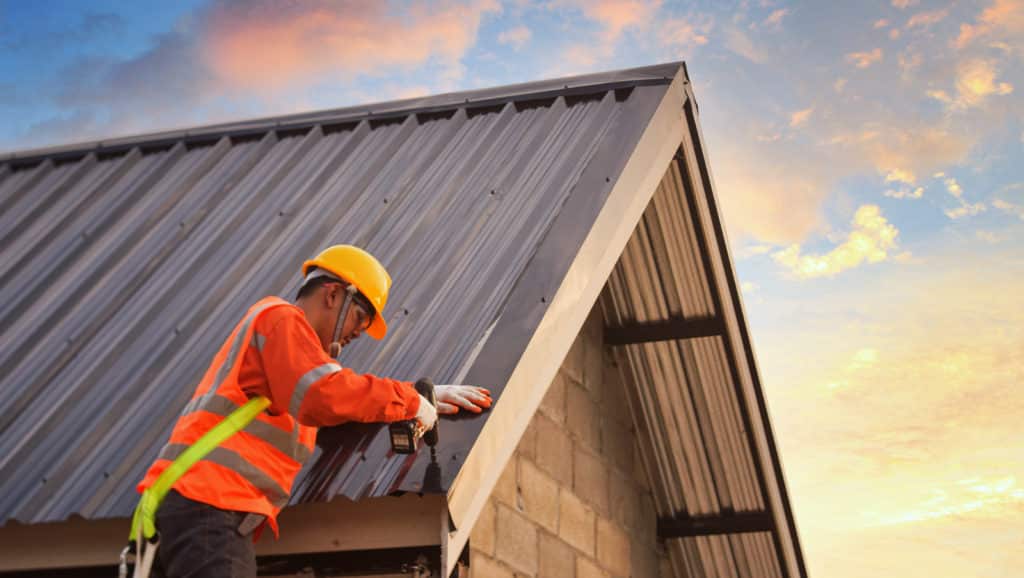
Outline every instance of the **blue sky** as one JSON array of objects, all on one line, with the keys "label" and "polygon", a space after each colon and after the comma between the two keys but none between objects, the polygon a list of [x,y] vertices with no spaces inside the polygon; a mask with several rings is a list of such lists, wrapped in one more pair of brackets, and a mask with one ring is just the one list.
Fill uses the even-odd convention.
[{"label": "blue sky", "polygon": [[[1024,431],[1015,424],[1024,409],[1024,311],[1017,296],[1024,294],[1024,73],[1024,4],[1021,0],[844,2],[599,0],[394,2],[295,2],[190,0],[179,2],[0,2],[0,149],[8,151],[230,120],[313,110],[685,59],[700,107],[701,121],[811,574],[834,577],[909,574],[938,576],[1011,575],[1024,564],[1019,545],[1024,538]],[[961,548],[967,530],[978,546]]]}]

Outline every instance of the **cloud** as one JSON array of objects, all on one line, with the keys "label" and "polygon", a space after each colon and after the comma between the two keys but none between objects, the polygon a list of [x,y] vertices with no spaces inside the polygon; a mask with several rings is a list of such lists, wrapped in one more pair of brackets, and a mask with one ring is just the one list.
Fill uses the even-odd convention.
[{"label": "cloud", "polygon": [[980,240],[990,244],[996,244],[1006,240],[1005,236],[990,231],[982,230],[976,230],[975,233],[975,237]]},{"label": "cloud", "polygon": [[659,45],[663,48],[678,52],[707,44],[712,24],[711,20],[706,18],[692,17],[688,18],[667,18],[661,21],[657,28],[656,37]]},{"label": "cloud", "polygon": [[887,177],[888,182],[902,182],[913,185],[913,177],[918,174],[928,174],[939,168],[958,162],[965,156],[973,142],[970,138],[977,138],[972,134],[964,135],[956,134],[945,128],[918,119],[892,119],[891,122],[880,123],[872,121],[860,127],[857,132],[834,134],[828,142],[833,145],[846,161],[856,167],[861,161]]},{"label": "cloud", "polygon": [[887,260],[890,256],[890,251],[896,247],[898,230],[886,220],[878,206],[872,205],[863,205],[856,211],[853,221],[853,228],[844,242],[824,255],[802,255],[800,245],[795,244],[773,254],[773,259],[785,267],[798,278],[805,279],[819,277],[831,277],[866,263],[877,263]]},{"label": "cloud", "polygon": [[949,10],[946,9],[922,12],[913,15],[906,24],[906,29],[915,28],[925,28],[933,25],[943,20],[948,16]]},{"label": "cloud", "polygon": [[463,3],[450,3],[432,6],[417,2],[404,9],[401,17],[388,11],[384,3],[350,3],[344,7],[324,2],[282,4],[268,2],[220,2],[211,9],[202,41],[203,57],[219,80],[232,87],[279,90],[295,83],[309,81],[323,75],[357,76],[379,74],[382,67],[411,69],[435,58],[451,73],[458,77],[459,60],[475,42],[481,19],[485,14],[500,11],[496,0],[479,0]]},{"label": "cloud", "polygon": [[916,177],[912,172],[898,168],[892,168],[885,177],[885,182],[899,182],[913,185],[916,181]]},{"label": "cloud", "polygon": [[941,518],[961,518],[965,515],[985,510],[997,511],[1024,505],[1024,489],[1017,486],[1016,479],[1013,475],[985,480],[981,478],[968,478],[946,486],[932,489],[928,499],[920,502],[912,509],[884,515],[878,517],[878,524],[885,525],[912,523]]},{"label": "cloud", "polygon": [[820,206],[830,190],[829,164],[816,151],[809,153],[812,160],[796,155],[801,148],[790,142],[778,140],[767,145],[759,141],[751,134],[740,138],[721,141],[714,151],[715,179],[723,207],[722,212],[727,221],[730,232],[738,235],[738,239],[752,239],[764,243],[780,244],[798,242],[821,226]]},{"label": "cloud", "polygon": [[724,38],[726,46],[729,50],[755,63],[763,63],[766,59],[765,53],[760,49],[755,46],[753,41],[743,30],[733,25],[726,28]]},{"label": "cloud", "polygon": [[790,116],[789,127],[798,127],[806,123],[814,110],[812,107],[805,109],[793,112]]},{"label": "cloud", "polygon": [[886,27],[889,25],[889,21],[885,19],[879,19],[874,22],[873,27],[874,29],[878,29]]},{"label": "cloud", "polygon": [[553,8],[566,7],[577,9],[587,18],[600,24],[603,30],[603,42],[615,43],[626,29],[646,26],[650,23],[661,4],[661,0],[554,0],[549,6]]},{"label": "cloud", "polygon": [[736,254],[737,258],[741,259],[745,259],[769,253],[772,249],[772,245],[760,244],[754,244],[752,245],[747,245],[741,248]]},{"label": "cloud", "polygon": [[[35,125],[21,140],[23,144],[45,144],[73,137],[78,140],[206,122],[215,122],[265,113],[270,103],[274,113],[282,114],[308,108],[310,87],[329,78],[336,82],[361,76],[372,77],[425,67],[431,70],[437,83],[431,90],[451,84],[463,74],[462,58],[475,43],[482,18],[501,9],[496,0],[454,0],[439,5],[414,0],[397,15],[384,3],[314,1],[282,4],[265,0],[245,2],[217,0],[184,17],[172,31],[155,37],[151,48],[129,59],[85,58],[63,70],[57,103],[66,113]],[[112,26],[110,19],[99,19],[93,26]]]},{"label": "cloud", "polygon": [[886,190],[883,194],[887,197],[899,199],[919,199],[923,197],[924,187],[917,187],[915,188],[903,188]]},{"label": "cloud", "polygon": [[778,27],[781,23],[784,17],[788,15],[791,11],[787,8],[781,8],[773,11],[763,22],[763,24]]},{"label": "cloud", "polygon": [[962,24],[957,38],[953,44],[958,48],[963,48],[981,39],[1009,41],[1019,46],[1024,35],[1024,1],[1018,0],[996,0],[981,12],[973,24]]},{"label": "cloud", "polygon": [[957,68],[956,87],[956,95],[953,96],[941,89],[927,90],[926,95],[945,104],[950,110],[959,111],[983,105],[992,96],[1004,96],[1010,94],[1014,91],[1014,87],[1011,83],[998,80],[997,76],[999,72],[994,63],[990,61],[981,59],[970,59],[960,63]]},{"label": "cloud", "polygon": [[855,52],[846,55],[846,60],[854,65],[858,68],[866,68],[881,60],[883,56],[883,52],[880,48],[876,48],[867,52]]},{"label": "cloud", "polygon": [[963,197],[963,189],[954,177],[945,177],[943,180],[948,193],[958,201],[959,206],[953,209],[945,210],[944,213],[951,219],[958,219],[979,214],[987,209],[984,203],[969,203]]},{"label": "cloud", "polygon": [[530,29],[525,26],[519,26],[501,32],[498,37],[498,43],[505,45],[510,45],[516,50],[522,49],[532,36]]},{"label": "cloud", "polygon": [[907,8],[918,4],[919,0],[892,0],[891,5],[899,9],[904,10]]},{"label": "cloud", "polygon": [[1011,215],[1015,216],[1024,222],[1024,205],[1012,203],[1001,198],[997,198],[992,201],[992,205],[996,208]]},{"label": "cloud", "polygon": [[839,93],[843,92],[848,82],[847,78],[838,78],[833,84],[833,88],[835,92]]}]

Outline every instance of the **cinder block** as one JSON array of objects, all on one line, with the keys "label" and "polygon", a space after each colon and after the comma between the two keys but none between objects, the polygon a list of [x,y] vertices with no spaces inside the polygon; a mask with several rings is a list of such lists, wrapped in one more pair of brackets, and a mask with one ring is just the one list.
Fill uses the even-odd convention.
[{"label": "cinder block", "polygon": [[654,543],[656,539],[657,513],[654,504],[653,496],[647,492],[638,493],[638,506],[635,512],[635,518],[634,535],[637,539]]},{"label": "cinder block", "polygon": [[472,549],[471,552],[469,578],[515,578],[512,570],[502,566],[492,558]]},{"label": "cinder block", "polygon": [[609,507],[612,521],[628,529],[636,528],[638,511],[641,506],[637,489],[632,479],[617,472],[612,472],[610,476],[609,497]]},{"label": "cinder block", "polygon": [[631,577],[647,577],[656,578],[659,574],[659,560],[657,550],[652,544],[642,543],[638,541],[631,542],[630,555]]},{"label": "cinder block", "polygon": [[564,372],[565,371],[559,370],[552,381],[539,407],[539,412],[549,417],[558,423],[563,423],[566,418],[566,397],[567,385],[569,381]]},{"label": "cinder block", "polygon": [[571,547],[556,536],[541,532],[539,538],[539,565],[538,578],[572,578],[575,574],[575,555]]},{"label": "cinder block", "polygon": [[610,416],[621,424],[628,427],[632,425],[632,417],[629,410],[629,403],[627,398],[626,385],[622,379],[618,365],[612,355],[608,354],[603,357],[603,390],[602,403],[609,408],[622,408]]},{"label": "cinder block", "polygon": [[538,548],[537,527],[522,515],[510,508],[503,505],[497,505],[497,537],[495,550],[497,559],[503,562],[516,570],[531,575],[535,575],[537,571]]},{"label": "cinder block", "polygon": [[597,544],[596,549],[598,562],[617,576],[629,576],[631,564],[630,549],[630,540],[627,534],[620,528],[608,520],[601,518],[597,522]]},{"label": "cinder block", "polygon": [[542,527],[557,534],[558,524],[558,514],[559,488],[554,479],[543,473],[538,467],[528,460],[521,459],[519,463],[519,487],[523,502],[525,515]]},{"label": "cinder block", "polygon": [[599,513],[607,516],[609,511],[609,472],[604,462],[596,455],[576,444],[573,461],[573,490],[581,498],[588,503]]},{"label": "cinder block", "polygon": [[489,500],[482,509],[470,535],[470,542],[473,548],[489,556],[494,556],[496,527],[495,514],[495,504],[494,500]]},{"label": "cinder block", "polygon": [[581,557],[577,557],[576,562],[576,578],[608,578],[608,573],[606,572],[591,560]]},{"label": "cinder block", "polygon": [[596,537],[595,515],[593,511],[574,495],[570,492],[564,492],[560,495],[559,506],[559,537],[578,550],[593,556]]},{"label": "cinder block", "polygon": [[518,458],[516,454],[513,454],[507,463],[496,484],[491,496],[498,501],[506,504],[515,507],[517,503],[517,466]]},{"label": "cinder block", "polygon": [[582,386],[570,383],[567,387],[567,417],[566,424],[570,433],[577,441],[581,442],[596,451],[600,451],[600,416],[597,405]]},{"label": "cinder block", "polygon": [[590,391],[595,400],[600,402],[603,396],[604,360],[606,351],[603,345],[603,317],[598,307],[594,308],[586,321],[582,335],[584,344],[583,363],[583,383],[588,391]]},{"label": "cinder block", "polygon": [[572,487],[573,465],[573,444],[567,433],[561,425],[543,416],[535,416],[537,434],[539,442],[536,447],[535,461],[539,468],[551,475],[555,480],[567,487]]},{"label": "cinder block", "polygon": [[633,453],[635,436],[631,430],[612,419],[608,414],[618,411],[612,408],[604,408],[610,410],[602,412],[604,417],[600,431],[602,452],[615,467],[625,472],[633,472]]},{"label": "cinder block", "polygon": [[670,559],[667,554],[665,554],[659,557],[659,578],[675,578],[676,574],[674,570]]}]

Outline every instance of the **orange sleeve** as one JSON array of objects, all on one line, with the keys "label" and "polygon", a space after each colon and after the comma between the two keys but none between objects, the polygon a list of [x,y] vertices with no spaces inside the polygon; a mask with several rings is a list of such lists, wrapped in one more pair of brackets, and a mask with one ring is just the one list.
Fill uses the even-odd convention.
[{"label": "orange sleeve", "polygon": [[291,413],[301,425],[316,427],[336,425],[350,421],[365,422],[388,422],[410,419],[415,416],[419,408],[419,396],[411,383],[367,374],[358,374],[339,365],[323,351],[317,336],[300,309],[293,307],[280,307],[270,311],[258,321],[256,329],[261,341],[260,356],[269,387],[273,411]]}]

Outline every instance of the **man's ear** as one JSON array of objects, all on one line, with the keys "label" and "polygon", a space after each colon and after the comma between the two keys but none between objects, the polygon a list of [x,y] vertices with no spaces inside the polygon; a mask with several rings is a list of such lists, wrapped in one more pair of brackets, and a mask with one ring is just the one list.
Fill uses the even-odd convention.
[{"label": "man's ear", "polygon": [[324,304],[327,309],[332,309],[335,305],[338,293],[337,288],[337,284],[331,283],[323,285],[323,294]]}]

